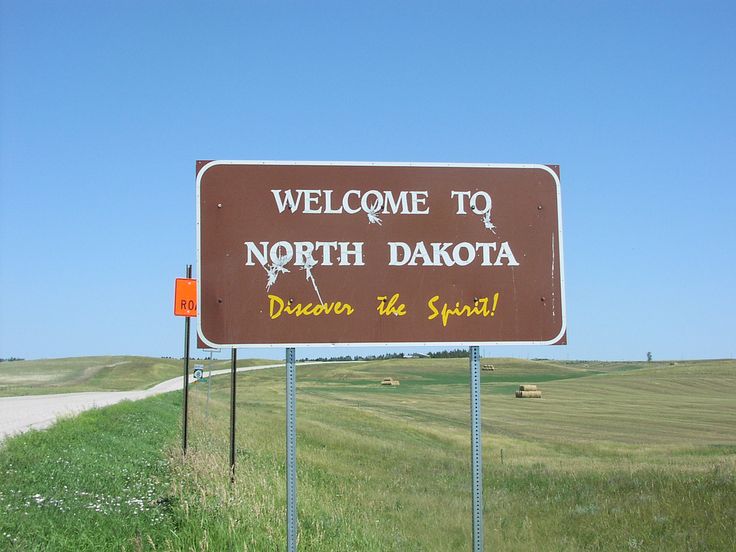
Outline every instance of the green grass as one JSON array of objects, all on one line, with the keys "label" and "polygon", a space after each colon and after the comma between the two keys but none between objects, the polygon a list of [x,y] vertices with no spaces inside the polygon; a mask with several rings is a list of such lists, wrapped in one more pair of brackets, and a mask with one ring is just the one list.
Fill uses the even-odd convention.
[{"label": "green grass", "polygon": [[[667,550],[732,551],[736,544],[736,361],[709,361],[670,363],[575,363],[494,359],[495,372],[483,372],[485,538],[488,551]],[[299,551],[449,551],[470,549],[471,533],[467,359],[421,359],[298,367],[298,435]],[[73,439],[49,432],[14,438],[0,454],[0,470],[7,470],[9,451],[17,461],[32,456],[26,468],[38,474],[29,482],[15,483],[15,473],[8,473],[0,485],[6,503],[5,528],[12,524],[14,539],[30,530],[37,550],[80,550],[97,530],[106,549],[209,550],[285,550],[284,370],[249,372],[238,376],[237,481],[231,486],[228,467],[229,377],[212,378],[209,405],[206,384],[191,387],[190,449],[186,457],[179,455],[177,393],[145,404],[139,425],[151,431],[151,455],[168,453],[168,470],[149,472],[147,466],[134,463],[135,481],[154,481],[156,500],[148,513],[129,514],[107,511],[82,537],[72,533],[73,524],[61,517],[38,518],[43,531],[22,511],[39,507],[17,500],[52,490],[46,486],[56,464],[42,460],[68,453],[83,465],[91,442],[100,441],[99,457],[135,458],[138,439],[121,427],[125,418],[115,413],[103,431],[80,431]],[[541,400],[515,400],[512,391],[520,383],[539,383],[545,397]],[[124,476],[115,467],[100,488],[118,488]],[[382,387],[377,384],[388,375],[401,381],[399,388]],[[112,527],[128,523],[136,529],[111,536]],[[41,454],[53,435],[60,452]],[[107,440],[107,434],[120,435],[120,442]]]},{"label": "green grass", "polygon": [[6,441],[0,447],[0,549],[12,551],[84,551],[149,549],[149,542],[163,541],[177,526],[171,513],[169,461],[164,453],[179,438],[180,394],[170,394],[134,403],[127,402],[103,409],[88,411],[75,418],[62,420],[47,431],[33,431]]},{"label": "green grass", "polygon": [[[558,363],[493,360],[496,371],[483,374],[483,403],[486,523],[488,550],[732,550],[736,542],[732,529],[736,516],[736,407],[736,362],[706,362],[670,364],[620,363]],[[467,360],[391,361],[350,365],[309,366],[298,369],[298,427],[300,550],[463,550],[471,547]],[[284,543],[284,395],[282,370],[245,374],[239,379],[237,484],[230,491],[227,476],[227,382],[215,382],[208,416],[204,416],[204,387],[193,393],[192,453],[174,469],[179,473],[197,473],[176,490],[185,520],[170,549],[201,547],[205,539],[214,551],[228,546],[248,550],[278,550]],[[509,389],[523,382],[541,383],[544,400],[516,400]],[[389,375],[402,381],[399,388],[379,387],[378,382]],[[211,497],[228,497],[227,508]]]},{"label": "green grass", "polygon": [[[78,392],[87,391],[121,391],[144,389],[162,381],[182,375],[184,360],[128,356],[102,356],[100,357],[86,357],[5,362],[0,363],[0,397],[22,395]],[[213,361],[191,360],[190,369],[196,364],[201,364],[208,368],[216,369],[227,368],[230,361]],[[274,364],[271,360],[245,359],[238,362],[238,366],[250,366],[260,364]]]}]

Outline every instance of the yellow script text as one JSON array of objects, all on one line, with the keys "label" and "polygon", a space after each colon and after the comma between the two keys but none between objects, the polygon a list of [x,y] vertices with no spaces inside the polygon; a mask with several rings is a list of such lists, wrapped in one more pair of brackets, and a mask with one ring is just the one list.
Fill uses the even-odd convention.
[{"label": "yellow script text", "polygon": [[344,315],[349,316],[354,313],[354,308],[349,304],[338,301],[319,304],[308,303],[304,304],[300,303],[293,304],[290,302],[286,302],[278,296],[269,294],[269,315],[271,319],[279,318],[282,314],[296,316],[313,316]]},{"label": "yellow script text", "polygon": [[441,316],[443,327],[447,326],[448,321],[451,316],[459,316],[472,317],[474,316],[491,317],[495,316],[495,312],[499,297],[499,293],[494,294],[492,307],[489,311],[489,297],[478,298],[473,305],[461,305],[459,301],[455,303],[455,307],[451,307],[445,302],[440,309],[434,305],[441,299],[439,295],[432,297],[427,303],[431,313],[428,317],[429,321]]}]

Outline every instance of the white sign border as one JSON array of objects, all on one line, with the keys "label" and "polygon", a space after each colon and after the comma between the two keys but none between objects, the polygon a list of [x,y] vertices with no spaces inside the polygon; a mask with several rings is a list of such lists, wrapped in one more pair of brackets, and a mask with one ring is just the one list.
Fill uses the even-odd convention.
[{"label": "white sign border", "polygon": [[[197,304],[198,308],[197,325],[197,333],[202,342],[212,348],[261,348],[332,347],[400,347],[423,346],[503,346],[554,345],[563,337],[567,329],[564,264],[561,194],[559,177],[549,166],[541,164],[502,164],[395,162],[288,161],[244,160],[215,160],[207,163],[198,171],[196,181],[196,229],[197,251]],[[536,169],[545,171],[553,177],[556,187],[558,227],[557,231],[560,273],[562,323],[560,332],[555,338],[545,341],[506,341],[494,342],[480,341],[418,342],[302,343],[254,344],[222,344],[212,342],[204,336],[201,325],[202,321],[203,304],[201,300],[201,231],[200,194],[201,180],[206,171],[217,165],[268,165],[291,166],[347,166],[364,167],[371,166],[394,167],[437,167],[482,168]]]}]

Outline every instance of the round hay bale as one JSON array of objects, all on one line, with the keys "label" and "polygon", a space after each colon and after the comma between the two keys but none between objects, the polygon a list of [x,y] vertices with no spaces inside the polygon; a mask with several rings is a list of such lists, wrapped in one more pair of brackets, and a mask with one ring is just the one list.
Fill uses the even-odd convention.
[{"label": "round hay bale", "polygon": [[517,391],[516,393],[516,397],[519,398],[542,398],[542,392],[540,391]]},{"label": "round hay bale", "polygon": [[536,391],[538,390],[537,385],[527,384],[523,385],[520,385],[519,388],[520,391]]}]

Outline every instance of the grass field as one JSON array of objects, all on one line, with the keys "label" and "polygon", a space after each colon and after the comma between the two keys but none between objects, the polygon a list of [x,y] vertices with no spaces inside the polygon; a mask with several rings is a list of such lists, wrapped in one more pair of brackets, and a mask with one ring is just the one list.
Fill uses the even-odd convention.
[{"label": "grass field", "polygon": [[4,441],[0,452],[0,550],[23,551],[88,551],[139,550],[167,537],[175,527],[175,518],[170,512],[169,494],[171,472],[165,451],[173,445],[179,435],[180,395],[174,393],[135,403],[127,402],[103,409],[88,411],[77,417],[60,421],[47,431],[34,431]]},{"label": "grass field", "polygon": [[[487,550],[520,551],[637,550],[735,550],[736,513],[736,361],[709,361],[670,363],[574,363],[494,359],[495,372],[483,372],[485,538]],[[299,550],[452,551],[470,549],[469,397],[467,359],[408,360],[298,367],[298,434]],[[284,370],[266,370],[239,375],[236,483],[231,486],[228,475],[228,377],[213,378],[209,405],[204,384],[191,387],[190,450],[185,458],[178,453],[177,428],[156,424],[163,414],[140,405],[141,427],[159,427],[159,447],[168,451],[167,475],[140,474],[140,479],[157,483],[150,519],[139,515],[135,532],[118,531],[115,550],[283,550],[285,540],[284,423]],[[18,505],[22,499],[39,509],[32,499],[37,487],[6,477],[0,483],[0,527],[16,550],[85,550],[84,542],[94,542],[95,526],[91,522],[76,542],[61,514],[40,535]],[[62,439],[52,430],[20,437],[0,452],[0,470],[7,470],[8,457],[24,458],[23,449]],[[539,383],[545,397],[541,400],[515,400],[513,390],[521,383]],[[154,403],[173,421],[178,415],[175,393]],[[58,530],[74,548],[44,547],[45,539]],[[94,432],[78,436],[61,456],[86,447]],[[102,533],[118,513],[93,512]],[[27,469],[38,471],[38,482],[51,470],[38,457]],[[388,376],[400,379],[400,387],[380,387],[377,382]],[[43,488],[45,502],[54,497],[54,485]],[[102,542],[113,542],[106,533]]]},{"label": "grass field", "polygon": [[[93,391],[123,391],[146,388],[167,379],[182,375],[183,360],[158,358],[126,356],[103,356],[4,362],[0,363],[0,396],[6,396]],[[199,361],[191,361],[190,365],[201,364],[213,369],[228,368],[229,361]],[[272,361],[245,359],[237,362],[239,366],[274,363]]]}]

